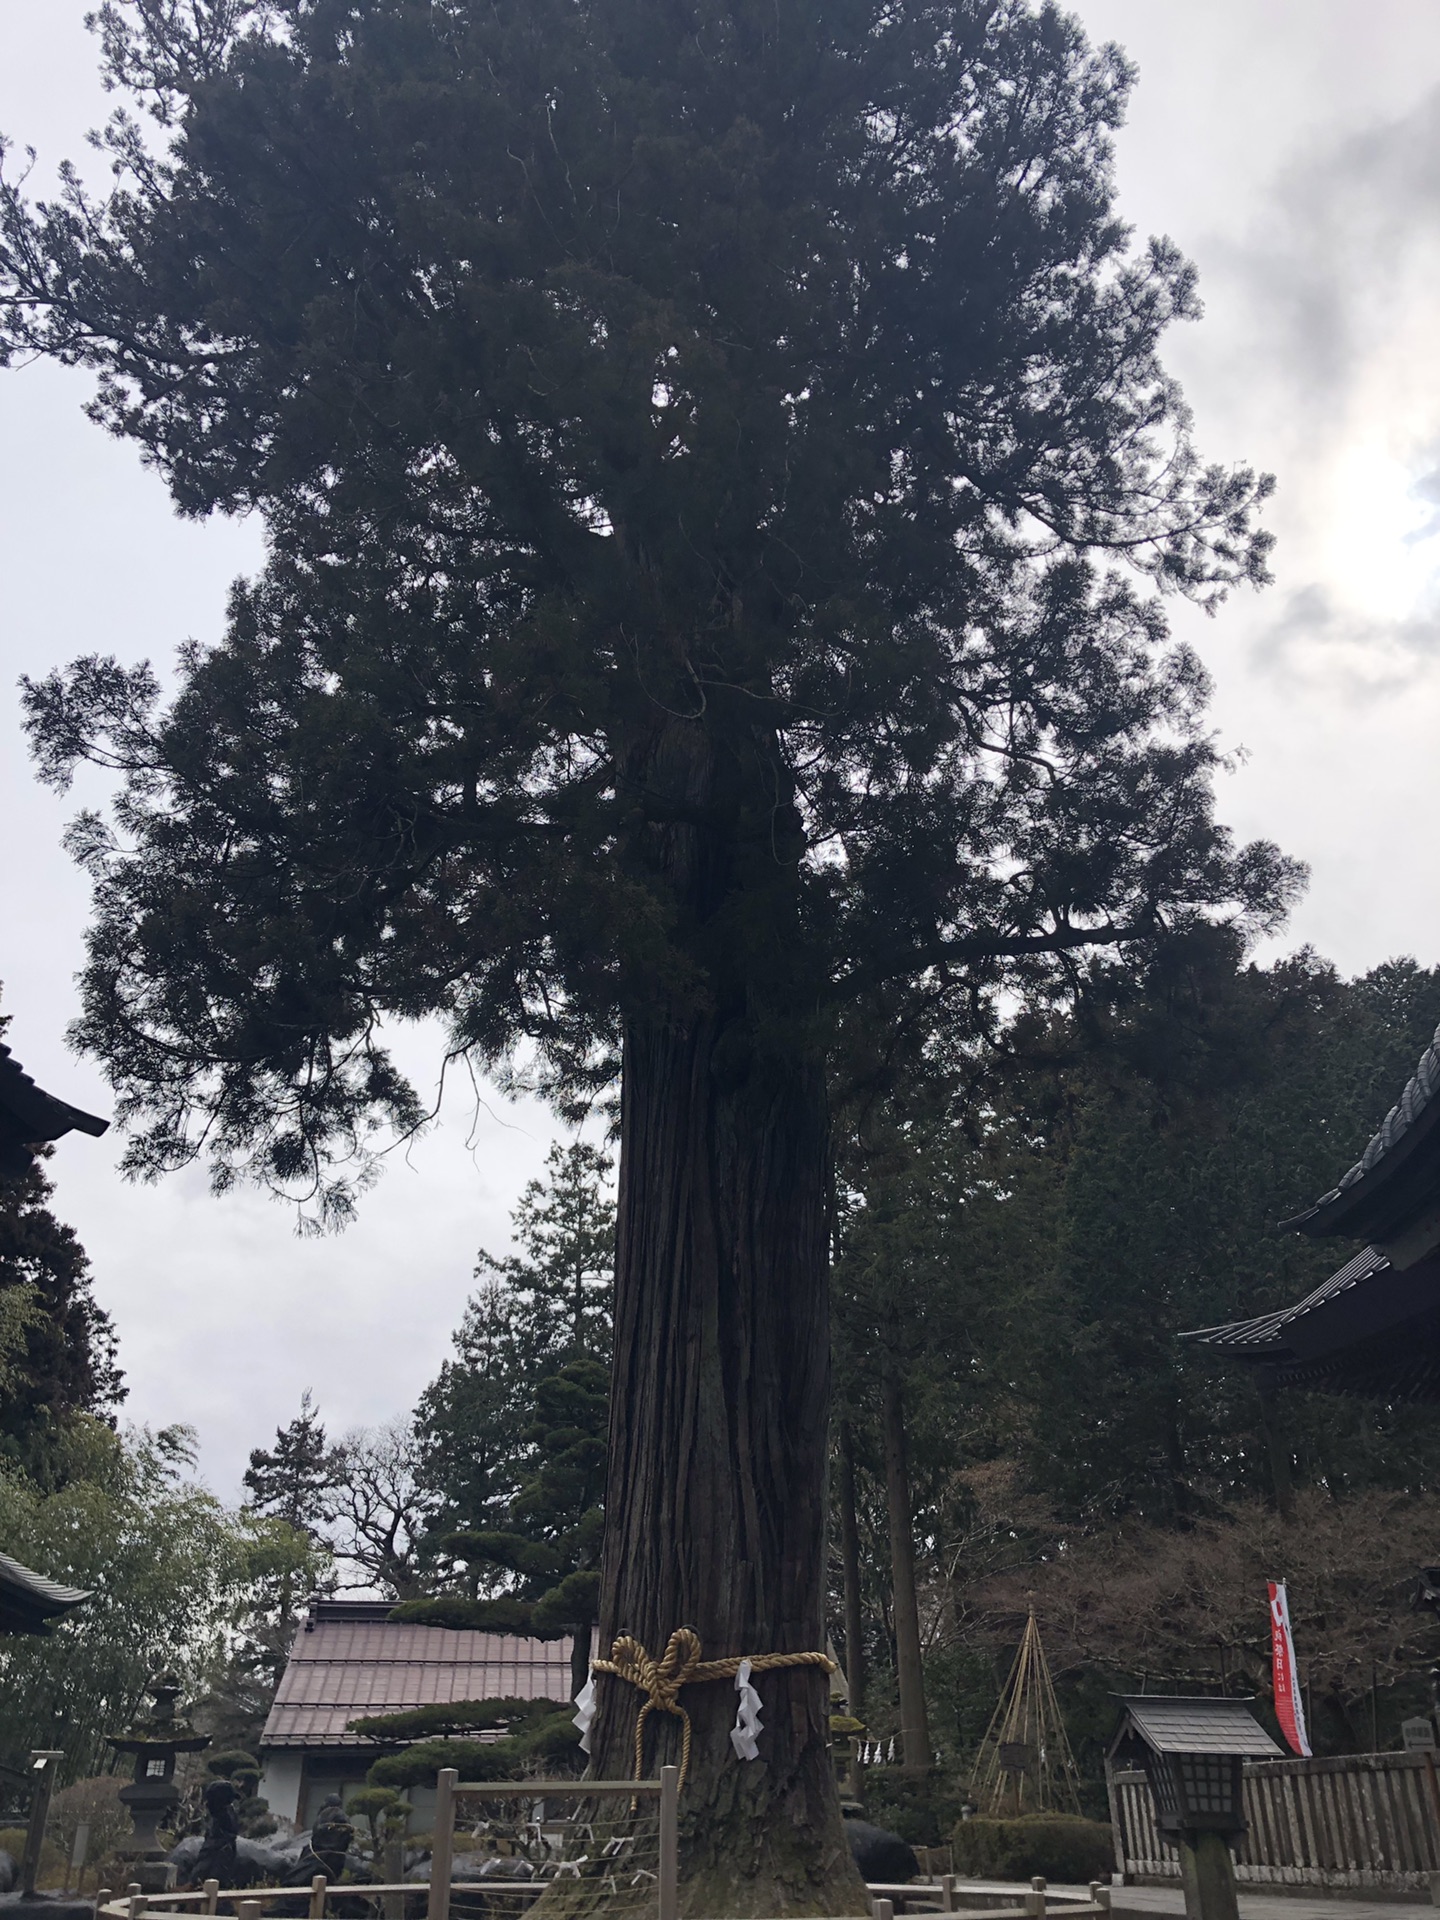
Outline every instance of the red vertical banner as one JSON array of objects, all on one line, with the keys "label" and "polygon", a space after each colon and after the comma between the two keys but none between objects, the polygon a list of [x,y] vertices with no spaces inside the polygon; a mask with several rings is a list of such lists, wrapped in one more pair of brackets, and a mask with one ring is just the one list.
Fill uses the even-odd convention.
[{"label": "red vertical banner", "polygon": [[1281,1731],[1293,1752],[1302,1757],[1311,1757],[1299,1682],[1285,1584],[1269,1582],[1268,1590],[1272,1637],[1272,1674],[1274,1707]]}]

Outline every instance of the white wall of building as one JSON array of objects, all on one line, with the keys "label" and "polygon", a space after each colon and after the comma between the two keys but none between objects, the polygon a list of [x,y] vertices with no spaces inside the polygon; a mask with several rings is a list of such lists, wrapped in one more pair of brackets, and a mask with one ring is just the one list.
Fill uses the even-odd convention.
[{"label": "white wall of building", "polygon": [[267,1802],[271,1813],[278,1819],[295,1823],[297,1819],[302,1775],[303,1753],[295,1749],[270,1749],[261,1752],[262,1770],[258,1792]]}]

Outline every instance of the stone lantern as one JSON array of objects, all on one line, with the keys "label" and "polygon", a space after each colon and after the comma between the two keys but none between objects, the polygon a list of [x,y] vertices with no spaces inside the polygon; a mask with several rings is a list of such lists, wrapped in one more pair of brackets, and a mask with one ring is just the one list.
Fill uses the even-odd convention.
[{"label": "stone lantern", "polygon": [[1119,1697],[1125,1715],[1111,1748],[1111,1759],[1143,1769],[1153,1795],[1160,1832],[1175,1843],[1180,1859],[1187,1920],[1238,1920],[1233,1846],[1247,1829],[1242,1804],[1243,1764],[1246,1759],[1283,1757],[1279,1748],[1256,1720],[1245,1699],[1146,1695]]},{"label": "stone lantern", "polygon": [[108,1743],[121,1753],[134,1753],[135,1761],[131,1782],[118,1796],[131,1812],[136,1841],[122,1856],[135,1862],[134,1877],[143,1892],[166,1892],[175,1885],[176,1868],[165,1860],[158,1829],[179,1803],[180,1793],[173,1778],[179,1754],[199,1751],[210,1744],[209,1736],[198,1733],[175,1713],[181,1683],[169,1672],[151,1681],[146,1688],[154,1704],[149,1715],[140,1719],[127,1735],[111,1737]]}]

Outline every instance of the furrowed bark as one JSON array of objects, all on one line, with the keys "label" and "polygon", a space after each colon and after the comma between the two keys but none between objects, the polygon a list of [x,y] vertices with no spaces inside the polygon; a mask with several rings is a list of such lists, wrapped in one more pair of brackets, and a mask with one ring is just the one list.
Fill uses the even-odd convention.
[{"label": "furrowed bark", "polygon": [[[768,913],[792,886],[763,817],[747,840],[744,807],[727,805],[744,763],[719,759],[696,729],[675,728],[646,772],[653,789],[681,791],[729,828],[667,827],[659,853],[710,977],[702,1005],[682,997],[630,1015],[625,1029],[615,1308],[615,1360],[599,1649],[629,1631],[658,1658],[676,1627],[694,1627],[705,1657],[824,1650],[825,1478],[829,1381],[828,1276],[829,1140],[823,1064],[784,1007],[785,973],[758,974],[739,930],[717,925],[753,887],[769,889]],[[739,1702],[732,1682],[696,1684],[681,1695],[694,1727],[680,1814],[681,1912],[691,1915],[863,1914],[866,1900],[844,1837],[828,1740],[828,1680],[822,1668],[758,1675],[764,1724],[758,1761],[737,1761],[729,1737]],[[629,1774],[639,1693],[617,1677],[599,1677],[591,1772],[614,1778]],[[681,1722],[657,1712],[647,1722],[646,1774],[681,1756]]]}]

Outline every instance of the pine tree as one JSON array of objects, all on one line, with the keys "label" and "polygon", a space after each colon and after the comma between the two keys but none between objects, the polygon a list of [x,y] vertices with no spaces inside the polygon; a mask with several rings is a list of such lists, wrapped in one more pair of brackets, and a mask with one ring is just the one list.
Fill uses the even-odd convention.
[{"label": "pine tree", "polygon": [[[46,1148],[23,1176],[0,1176],[0,1358],[5,1386],[0,1398],[0,1452],[47,1485],[61,1468],[64,1451],[58,1444],[66,1421],[86,1412],[111,1419],[126,1396],[112,1321],[94,1299],[89,1260],[75,1233],[56,1218],[47,1205],[55,1190],[42,1165],[53,1150]],[[0,1036],[9,1025],[8,1018],[0,1017]]]},{"label": "pine tree", "polygon": [[[99,368],[98,417],[138,442],[185,512],[257,510],[270,536],[266,569],[235,592],[225,641],[185,654],[168,708],[150,671],[88,661],[27,692],[41,768],[58,782],[86,755],[122,772],[124,834],[76,828],[98,892],[81,1030],[118,1082],[133,1168],[159,1172],[204,1153],[343,1216],[355,1192],[336,1162],[424,1111],[385,1048],[384,1021],[439,1013],[477,1064],[518,1062],[573,1110],[621,1077],[615,1352],[601,1640],[627,1627],[655,1651],[685,1622],[717,1653],[822,1648],[831,1059],[839,1023],[862,1022],[894,1062],[947,1000],[984,1026],[1004,985],[1064,988],[1087,952],[1141,950],[1165,924],[1215,916],[1272,926],[1297,877],[1271,847],[1237,850],[1214,819],[1204,673],[1167,635],[1151,586],[1208,600],[1265,572],[1255,476],[1201,465],[1157,348],[1165,326],[1197,312],[1191,271],[1166,242],[1134,252],[1112,206],[1111,149],[1130,70],[1051,5],[1018,0],[593,0],[475,8],[432,0],[290,0],[187,9],[112,1],[100,13],[110,77],[157,117],[162,158],[122,119],[110,135],[126,182],[107,207],[0,199],[0,345]],[[725,1688],[695,1687],[683,1899],[692,1912],[854,1911],[817,1670],[766,1674],[765,1767],[735,1771]],[[606,1681],[593,1734],[602,1771],[628,1765],[638,1696]]]},{"label": "pine tree", "polygon": [[615,1209],[606,1184],[614,1162],[590,1143],[578,1140],[567,1145],[553,1143],[546,1158],[547,1178],[527,1182],[511,1221],[521,1252],[499,1258],[481,1250],[476,1275],[491,1274],[505,1285],[520,1304],[528,1343],[546,1353],[590,1354],[608,1365],[612,1335]]},{"label": "pine tree", "polygon": [[394,1617],[456,1627],[547,1636],[572,1635],[572,1696],[581,1690],[589,1673],[592,1633],[598,1610],[600,1557],[604,1530],[603,1499],[609,1395],[609,1370],[592,1358],[577,1358],[537,1381],[530,1421],[521,1436],[528,1451],[528,1468],[500,1526],[449,1531],[435,1537],[432,1550],[466,1566],[473,1576],[484,1571],[508,1576],[506,1592],[496,1597],[459,1599],[446,1596],[405,1603]]},{"label": "pine tree", "polygon": [[481,1249],[475,1270],[479,1286],[453,1339],[455,1353],[421,1397],[416,1417],[422,1452],[422,1478],[437,1503],[436,1536],[498,1525],[531,1468],[526,1429],[535,1419],[535,1395],[540,1382],[569,1360],[592,1359],[608,1370],[611,1343],[615,1211],[607,1185],[612,1161],[585,1141],[550,1147],[545,1178],[528,1182],[511,1216],[517,1251],[501,1258]]},{"label": "pine tree", "polygon": [[299,1414],[283,1428],[277,1428],[273,1450],[253,1449],[243,1479],[254,1512],[283,1519],[289,1526],[319,1541],[325,1524],[333,1517],[331,1495],[335,1481],[335,1460],[309,1388],[302,1395]]}]

